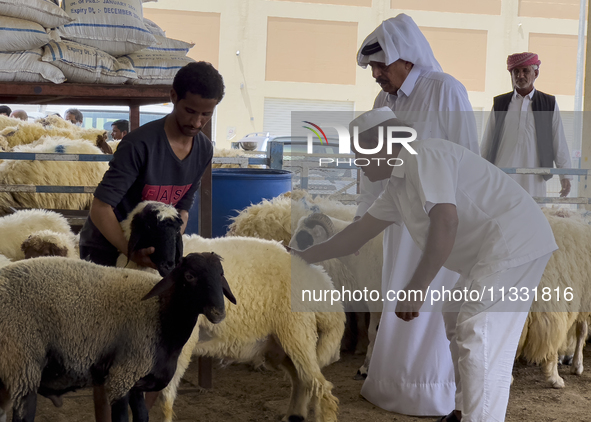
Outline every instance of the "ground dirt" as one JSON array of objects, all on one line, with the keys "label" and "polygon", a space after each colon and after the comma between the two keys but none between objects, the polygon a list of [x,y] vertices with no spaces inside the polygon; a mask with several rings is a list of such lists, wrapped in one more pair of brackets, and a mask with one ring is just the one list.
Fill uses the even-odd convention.
[{"label": "ground dirt", "polygon": [[[197,386],[197,368],[194,362],[187,372],[175,405],[178,422],[244,422],[279,421],[283,410],[287,407],[290,388],[289,382],[280,371],[257,371],[246,365],[233,365],[223,368],[216,364],[214,370],[214,389],[202,393]],[[591,420],[591,345],[587,345],[585,356],[585,371],[582,376],[571,375],[567,366],[561,366],[560,373],[566,381],[566,388],[558,390],[546,386],[540,367],[516,362],[514,370],[515,382],[512,388],[507,418],[508,422],[582,422]],[[361,381],[353,381],[353,376],[364,359],[361,355],[343,354],[341,360],[325,369],[324,374],[335,386],[333,392],[340,400],[339,422],[388,422],[435,421],[434,417],[426,418],[410,417],[387,412],[371,404],[360,396]],[[55,408],[49,400],[39,396],[36,422],[93,422],[92,394],[89,389],[65,395],[63,408]],[[161,412],[156,406],[151,413],[151,421],[162,422]]]}]

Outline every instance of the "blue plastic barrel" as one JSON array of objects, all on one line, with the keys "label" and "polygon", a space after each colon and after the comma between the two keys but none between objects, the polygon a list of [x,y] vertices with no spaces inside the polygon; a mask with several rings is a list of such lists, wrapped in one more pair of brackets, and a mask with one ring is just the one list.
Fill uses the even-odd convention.
[{"label": "blue plastic barrel", "polygon": [[[262,169],[228,168],[212,169],[212,237],[220,237],[225,235],[231,222],[230,218],[235,216],[241,211],[249,206],[260,202],[264,199],[271,199],[281,194],[291,190],[291,172],[283,170]],[[198,208],[199,198],[196,198],[195,203],[189,213],[189,218],[185,233],[189,234],[198,233]]]}]

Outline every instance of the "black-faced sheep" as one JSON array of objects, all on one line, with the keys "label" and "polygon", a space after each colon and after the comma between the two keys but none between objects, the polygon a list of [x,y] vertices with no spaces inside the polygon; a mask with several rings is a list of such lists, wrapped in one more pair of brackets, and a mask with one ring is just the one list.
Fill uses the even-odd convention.
[{"label": "black-faced sheep", "polygon": [[[342,305],[339,301],[331,305],[325,302],[302,302],[302,290],[332,291],[333,285],[329,278],[320,267],[308,265],[300,259],[292,256],[277,242],[241,237],[206,239],[194,235],[183,237],[184,253],[209,250],[224,256],[224,269],[238,302],[236,306],[228,308],[225,320],[219,326],[208,323],[203,317],[198,320],[198,325],[179,358],[177,370],[173,379],[163,393],[165,422],[172,421],[174,401],[179,383],[193,355],[214,357],[226,360],[259,364],[265,362],[273,366],[279,366],[286,370],[292,381],[292,395],[284,421],[301,421],[307,416],[310,399],[316,404],[316,420],[324,422],[336,422],[338,401],[331,393],[332,384],[325,379],[321,372],[321,368],[337,360],[345,321]],[[144,230],[143,235],[149,238],[152,234]],[[135,219],[133,211],[128,218]],[[133,230],[128,236],[134,237]],[[146,206],[141,203],[138,208]]]},{"label": "black-faced sheep", "polygon": [[[120,223],[124,234],[129,243],[128,258],[134,252],[144,248],[155,247],[155,252],[149,256],[157,267],[160,274],[164,276],[179,262],[183,255],[183,244],[180,230],[183,223],[177,211],[174,207],[155,201],[143,201],[131,211],[125,220]],[[137,265],[121,254],[116,265],[120,267],[139,269]]]},{"label": "black-faced sheep", "polygon": [[199,314],[203,314],[213,323],[219,323],[225,316],[224,296],[236,302],[225,279],[220,257],[212,253],[188,255],[167,277],[132,270],[105,267],[84,261],[64,258],[38,258],[11,264],[0,269],[0,307],[3,312],[0,322],[0,407],[5,411],[13,401],[13,422],[34,420],[37,393],[47,396],[57,396],[77,388],[104,384],[112,409],[112,421],[127,421],[127,403],[131,402],[134,422],[144,422],[148,420],[142,392],[162,390],[174,375],[177,358],[195,326]]}]

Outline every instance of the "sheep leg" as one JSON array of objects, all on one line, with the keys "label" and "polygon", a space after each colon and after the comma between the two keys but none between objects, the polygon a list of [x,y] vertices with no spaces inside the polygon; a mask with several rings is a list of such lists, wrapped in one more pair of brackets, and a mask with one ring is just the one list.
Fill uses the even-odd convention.
[{"label": "sheep leg", "polygon": [[130,391],[129,400],[130,405],[132,413],[133,422],[149,422],[149,413],[145,402],[144,393],[134,388]]},{"label": "sheep leg", "polygon": [[[323,316],[310,313],[289,313],[284,322],[286,329],[278,330],[277,335],[279,342],[293,365],[293,370],[288,363],[287,368],[292,378],[292,399],[290,403],[289,412],[284,421],[298,422],[304,419],[294,419],[292,411],[302,411],[301,417],[305,418],[310,398],[314,396],[316,422],[337,422],[338,400],[331,394],[332,384],[325,379],[321,372],[316,349],[317,339],[317,334],[323,334],[327,328],[319,330],[314,322],[325,322]],[[340,320],[338,325],[331,330],[338,334],[339,338],[343,335],[344,320]],[[303,327],[314,327],[313,331]],[[297,331],[293,327],[298,327]]]},{"label": "sheep leg", "polygon": [[547,380],[553,388],[564,388],[565,384],[563,379],[559,376],[558,371],[558,353],[554,352],[551,357],[542,363],[542,370]]},{"label": "sheep leg", "polygon": [[367,378],[371,357],[375,343],[377,335],[377,331],[378,327],[381,317],[381,312],[371,312],[370,315],[370,321],[368,329],[368,333],[369,343],[367,349],[366,357],[364,362],[362,366],[358,369],[357,373],[353,379],[360,380],[364,380]]},{"label": "sheep leg", "polygon": [[355,355],[362,355],[367,353],[369,341],[369,337],[368,328],[366,322],[366,312],[356,312],[357,330],[357,342],[355,350]]},{"label": "sheep leg", "polygon": [[35,389],[26,394],[21,398],[14,401],[13,413],[12,422],[34,422],[36,410],[37,393]]},{"label": "sheep leg", "polygon": [[587,336],[588,332],[588,323],[585,320],[577,322],[576,331],[577,336],[575,349],[574,356],[571,368],[571,374],[581,375],[583,372],[583,350]]},{"label": "sheep leg", "polygon": [[198,339],[198,335],[192,335],[188,342],[184,346],[178,359],[175,373],[172,379],[164,390],[162,390],[161,396],[161,407],[163,414],[163,422],[172,422],[174,415],[173,406],[177,395],[178,387],[187,368],[191,360],[193,350]]},{"label": "sheep leg", "polygon": [[281,420],[284,422],[303,422],[307,417],[309,401],[311,396],[311,389],[306,387],[298,375],[297,370],[289,357],[286,357],[281,363],[281,367],[287,372],[290,377],[292,386],[290,401],[286,416]]},{"label": "sheep leg", "polygon": [[[130,396],[129,391],[127,394],[119,399],[115,400],[111,405],[111,422],[128,422],[128,408]],[[135,417],[133,421],[135,422]]]}]

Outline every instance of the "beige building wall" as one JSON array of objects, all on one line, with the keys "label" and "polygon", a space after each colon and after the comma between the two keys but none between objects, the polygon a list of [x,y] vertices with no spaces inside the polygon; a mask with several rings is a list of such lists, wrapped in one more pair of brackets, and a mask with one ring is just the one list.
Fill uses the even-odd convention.
[{"label": "beige building wall", "polygon": [[506,59],[508,54],[532,50],[539,53],[542,63],[538,87],[556,96],[561,110],[573,110],[578,22],[578,0],[299,0],[160,0],[144,4],[146,17],[161,25],[171,37],[197,43],[190,54],[192,58],[208,60],[217,65],[225,80],[227,94],[217,110],[216,138],[219,146],[229,146],[228,132],[235,128],[236,140],[251,132],[262,131],[265,98],[277,98],[334,101],[353,101],[357,111],[370,109],[379,90],[369,70],[358,67],[355,62],[356,52],[363,40],[383,20],[404,12],[411,16],[423,30],[444,70],[459,79],[467,87],[474,110],[490,110],[493,96],[512,90],[510,76],[506,69]]}]

